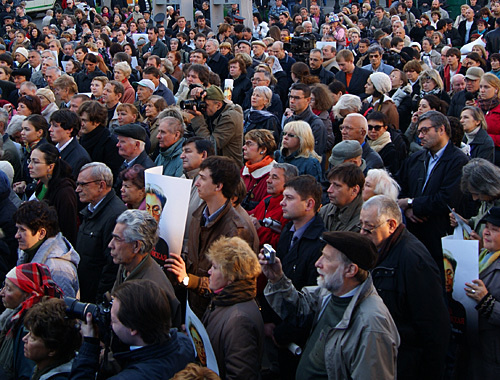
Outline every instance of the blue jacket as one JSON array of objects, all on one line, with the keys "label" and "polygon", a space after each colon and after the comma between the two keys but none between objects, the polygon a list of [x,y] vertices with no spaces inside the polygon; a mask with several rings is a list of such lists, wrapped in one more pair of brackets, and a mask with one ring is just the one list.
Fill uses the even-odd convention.
[{"label": "blue jacket", "polygon": [[[173,329],[171,332],[171,339],[167,342],[160,344],[147,345],[134,350],[115,354],[114,357],[120,365],[122,369],[118,374],[109,378],[115,380],[155,380],[170,379],[176,373],[185,368],[185,366],[194,360],[194,350],[189,338]],[[84,342],[80,349],[79,353],[74,360],[70,378],[72,380],[87,379],[94,379],[99,367],[99,361],[100,347],[96,339],[89,338],[85,338]]]},{"label": "blue jacket", "polygon": [[183,174],[183,170],[182,161],[180,157],[182,150],[182,146],[186,138],[181,138],[181,139],[168,148],[164,151],[161,150],[156,158],[155,163],[157,166],[162,165],[163,167],[163,175],[166,175],[175,177],[179,177]]},{"label": "blue jacket", "polygon": [[307,174],[311,175],[316,178],[317,182],[322,182],[322,171],[320,162],[315,158],[311,156],[307,158],[303,157],[297,157],[297,152],[292,153],[288,156],[282,156],[281,151],[275,151],[275,160],[279,163],[288,163],[293,165],[297,167],[299,171],[299,175]]}]

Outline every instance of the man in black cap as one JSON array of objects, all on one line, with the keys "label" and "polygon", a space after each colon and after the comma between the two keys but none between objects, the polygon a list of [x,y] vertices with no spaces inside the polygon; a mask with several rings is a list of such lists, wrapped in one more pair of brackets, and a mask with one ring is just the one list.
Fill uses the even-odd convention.
[{"label": "man in black cap", "polygon": [[259,257],[263,272],[269,280],[264,292],[266,298],[275,311],[286,321],[302,327],[313,325],[310,336],[302,354],[297,370],[296,377],[301,379],[320,378],[396,378],[396,359],[400,340],[396,326],[387,308],[376,292],[369,270],[375,265],[377,254],[376,247],[369,239],[354,232],[323,232],[322,239],[325,244],[321,256],[315,264],[318,274],[318,287],[313,289],[305,288],[299,293],[282,271],[280,258],[276,258],[275,263],[269,263],[261,253]]},{"label": "man in black cap", "polygon": [[[145,128],[138,124],[133,123],[131,124],[125,124],[114,129],[114,132],[118,140],[117,146],[119,155],[125,160],[119,171],[129,168],[136,164],[140,165],[147,169],[153,167],[154,165],[153,161],[149,158],[145,149],[146,142],[148,138]],[[118,178],[115,183],[115,190],[119,196],[122,183],[122,179]]]}]

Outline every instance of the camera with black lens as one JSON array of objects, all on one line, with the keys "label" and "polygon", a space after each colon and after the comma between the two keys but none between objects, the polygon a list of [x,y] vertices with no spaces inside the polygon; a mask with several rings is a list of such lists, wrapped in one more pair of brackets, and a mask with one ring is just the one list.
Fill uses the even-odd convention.
[{"label": "camera with black lens", "polygon": [[306,62],[309,55],[310,50],[315,48],[316,39],[314,35],[310,33],[304,33],[297,37],[292,37],[289,43],[285,43],[284,47],[286,51],[290,52],[297,61]]},{"label": "camera with black lens", "polygon": [[270,264],[274,264],[275,262],[276,256],[276,252],[271,245],[267,244],[264,244],[263,247],[263,254],[266,261]]},{"label": "camera with black lens", "polygon": [[183,110],[194,110],[194,107],[196,107],[196,110],[200,112],[205,112],[206,110],[206,106],[207,106],[206,102],[199,99],[188,99],[190,100],[185,100],[180,102],[180,108]]},{"label": "camera with black lens", "polygon": [[111,337],[111,302],[104,302],[100,304],[85,303],[71,297],[63,297],[66,304],[66,314],[69,318],[73,318],[85,321],[87,313],[91,313],[93,321],[98,327],[99,336],[104,343]]}]

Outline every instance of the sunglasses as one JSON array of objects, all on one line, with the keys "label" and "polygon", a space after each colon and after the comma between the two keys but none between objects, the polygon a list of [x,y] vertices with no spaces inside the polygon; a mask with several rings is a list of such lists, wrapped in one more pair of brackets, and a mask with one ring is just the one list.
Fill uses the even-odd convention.
[{"label": "sunglasses", "polygon": [[381,130],[382,126],[378,125],[372,125],[368,124],[368,130],[372,130],[379,131]]}]

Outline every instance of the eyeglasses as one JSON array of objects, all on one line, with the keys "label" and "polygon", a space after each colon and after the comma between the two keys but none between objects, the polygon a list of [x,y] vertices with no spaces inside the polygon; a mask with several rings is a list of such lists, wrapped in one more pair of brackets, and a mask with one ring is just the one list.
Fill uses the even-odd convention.
[{"label": "eyeglasses", "polygon": [[76,182],[76,186],[79,187],[79,186],[82,187],[87,186],[89,184],[97,182],[101,182],[101,180],[92,180],[94,181],[82,182]]},{"label": "eyeglasses", "polygon": [[368,130],[372,130],[379,131],[381,130],[382,126],[378,125],[372,125],[368,124]]},{"label": "eyeglasses", "polygon": [[348,132],[354,130],[355,128],[351,126],[346,126],[342,125],[339,127],[340,131],[346,130]]},{"label": "eyeglasses", "polygon": [[45,164],[47,163],[36,160],[28,159],[27,161],[28,165],[32,164],[34,165]]},{"label": "eyeglasses", "polygon": [[300,100],[306,98],[304,97],[297,96],[291,95],[287,96],[290,98],[288,99],[296,100]]},{"label": "eyeglasses", "polygon": [[284,132],[283,135],[283,137],[287,137],[287,136],[291,138],[297,137],[297,135],[287,132]]},{"label": "eyeglasses", "polygon": [[433,128],[435,127],[422,127],[417,130],[417,136],[421,134],[424,135],[425,135]]},{"label": "eyeglasses", "polygon": [[367,227],[369,228],[363,227],[364,223],[361,222],[356,226],[361,229],[359,230],[365,232],[366,234],[370,234],[377,229],[389,221],[390,220],[385,220],[385,221],[376,226],[372,227]]}]

